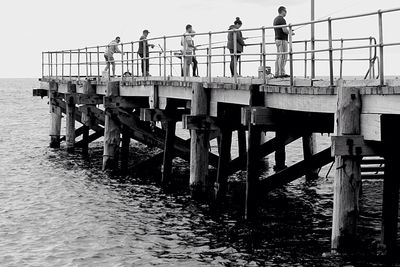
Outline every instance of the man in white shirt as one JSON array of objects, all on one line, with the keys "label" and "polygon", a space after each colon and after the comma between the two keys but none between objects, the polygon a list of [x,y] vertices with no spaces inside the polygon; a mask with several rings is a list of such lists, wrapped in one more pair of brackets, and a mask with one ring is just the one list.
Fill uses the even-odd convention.
[{"label": "man in white shirt", "polygon": [[110,67],[110,64],[112,64],[112,71],[114,77],[115,75],[115,61],[113,55],[115,53],[121,53],[122,57],[123,55],[123,53],[119,50],[118,45],[120,42],[120,37],[116,37],[116,39],[110,42],[105,51],[104,55],[106,62],[107,65],[104,71],[108,71]]}]

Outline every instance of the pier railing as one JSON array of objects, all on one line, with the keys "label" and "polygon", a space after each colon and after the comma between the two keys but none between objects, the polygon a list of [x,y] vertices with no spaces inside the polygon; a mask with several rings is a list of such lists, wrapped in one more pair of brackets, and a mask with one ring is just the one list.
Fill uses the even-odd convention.
[{"label": "pier railing", "polygon": [[[290,80],[292,86],[294,83],[294,75],[308,77],[315,72],[315,61],[325,62],[329,64],[329,82],[333,86],[335,77],[342,77],[345,61],[356,61],[365,62],[365,78],[380,78],[380,84],[384,85],[384,48],[390,46],[400,47],[400,40],[397,42],[385,43],[383,36],[383,14],[399,12],[400,8],[392,9],[350,16],[323,19],[302,23],[291,24],[283,26],[276,26],[247,29],[241,29],[244,36],[251,36],[246,39],[245,53],[242,53],[238,63],[236,57],[239,53],[234,52],[234,78],[235,82],[244,69],[252,69],[264,83],[271,77],[269,71],[268,64],[274,62],[276,56],[282,54],[288,57]],[[106,62],[103,55],[108,45],[103,45],[67,50],[42,52],[42,77],[68,79],[94,79],[101,80]],[[229,31],[220,31],[218,32],[197,33],[191,34],[198,45],[194,56],[198,59],[201,76],[205,77],[226,76],[229,71],[229,64],[232,56],[226,46],[226,37]],[[186,51],[181,51],[181,40],[186,34],[149,38],[148,42],[156,45],[155,49],[149,50],[149,56],[144,58],[149,60],[150,64],[149,68],[155,75],[154,66],[157,70],[157,75],[167,80],[169,76],[184,76],[185,80],[187,75],[182,75],[182,58]],[[375,16],[378,20],[378,38],[373,37],[333,38],[333,22]],[[120,43],[119,48],[123,53],[120,58],[115,60],[116,74],[127,79],[141,76],[141,59],[137,52],[140,41]],[[311,40],[293,40],[293,32],[298,28],[314,24],[326,24],[328,38]],[[276,52],[275,42],[267,41],[267,37],[272,37],[275,28],[281,28],[286,26],[289,30],[288,51],[284,53]],[[365,51],[362,57],[346,57],[343,52],[350,50]],[[236,51],[237,30],[233,30],[234,51]],[[296,70],[303,68],[303,74],[295,73],[294,64],[298,64]],[[334,63],[339,63],[339,70],[335,76]],[[378,67],[377,73],[374,72],[376,63]],[[322,47],[314,50],[309,47]],[[322,55],[319,59],[314,55]]]}]

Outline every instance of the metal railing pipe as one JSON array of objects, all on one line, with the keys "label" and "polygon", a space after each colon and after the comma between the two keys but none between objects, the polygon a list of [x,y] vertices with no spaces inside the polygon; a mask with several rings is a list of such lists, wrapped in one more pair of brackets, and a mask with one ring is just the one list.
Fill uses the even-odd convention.
[{"label": "metal railing pipe", "polygon": [[164,68],[163,72],[164,74],[164,81],[166,81],[167,65],[167,51],[166,49],[167,45],[166,40],[166,36],[163,36],[163,46],[164,62]]},{"label": "metal railing pipe", "polygon": [[340,78],[341,80],[343,78],[343,74],[342,76],[343,72],[343,49],[344,43],[342,39],[341,43],[340,58]]},{"label": "metal railing pipe", "polygon": [[384,84],[384,61],[383,56],[384,58],[384,53],[383,48],[384,50],[383,41],[383,22],[382,13],[380,9],[378,12],[379,34],[380,61],[379,75],[380,81],[380,85],[383,86]]},{"label": "metal railing pipe", "polygon": [[209,32],[209,49],[208,53],[209,65],[207,76],[208,78],[208,82],[211,83],[212,77],[211,78],[212,74],[212,70],[211,68],[212,62],[212,54],[211,56],[212,50],[212,34],[213,33]]},{"label": "metal railing pipe", "polygon": [[261,48],[262,56],[262,65],[261,63],[263,70],[263,84],[266,84],[266,51],[265,44],[266,38],[265,29],[263,26],[262,31],[262,50]]},{"label": "metal railing pipe", "polygon": [[290,76],[290,86],[294,86],[294,79],[293,62],[293,50],[292,35],[293,33],[292,26],[290,23],[288,27],[289,28],[289,32],[288,36],[289,42],[289,52]]},{"label": "metal railing pipe", "polygon": [[330,85],[332,86],[334,85],[333,68],[333,50],[332,41],[332,22],[331,18],[328,18],[328,29],[329,47],[329,67],[330,81]]},{"label": "metal railing pipe", "polygon": [[[233,67],[234,75],[234,82],[237,83],[237,51],[237,33],[236,28],[233,32],[233,46],[234,52],[233,50],[233,55],[234,69]],[[231,60],[232,62],[232,59]]]},{"label": "metal railing pipe", "polygon": [[85,51],[85,58],[86,62],[85,63],[86,75],[86,79],[88,79],[88,55],[87,50],[88,50],[86,46]]}]

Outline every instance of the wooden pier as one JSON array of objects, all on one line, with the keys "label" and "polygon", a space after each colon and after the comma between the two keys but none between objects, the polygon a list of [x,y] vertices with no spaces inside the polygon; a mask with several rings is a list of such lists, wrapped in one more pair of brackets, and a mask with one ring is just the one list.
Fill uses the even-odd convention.
[{"label": "wooden pier", "polygon": [[[334,202],[332,224],[332,251],[341,251],[350,248],[357,239],[358,200],[361,188],[362,171],[382,171],[381,167],[369,168],[363,158],[380,157],[384,159],[384,180],[382,227],[382,243],[390,254],[394,250],[397,231],[399,181],[399,156],[400,142],[395,128],[400,120],[400,80],[385,79],[382,65],[378,79],[371,75],[375,63],[368,65],[369,79],[359,80],[344,80],[331,74],[329,80],[295,77],[292,41],[289,50],[291,79],[272,79],[266,72],[265,32],[267,28],[263,27],[261,58],[262,74],[257,77],[220,77],[212,76],[211,46],[207,53],[207,77],[179,77],[167,75],[169,50],[165,49],[155,59],[162,75],[149,77],[127,76],[123,75],[128,66],[133,70],[137,64],[134,52],[119,61],[120,75],[109,78],[99,71],[106,64],[100,60],[97,46],[97,61],[90,61],[92,57],[88,48],[77,49],[77,62],[64,62],[64,55],[72,55],[73,50],[44,53],[52,60],[43,62],[43,76],[40,80],[40,88],[34,90],[34,95],[50,97],[50,147],[58,148],[63,140],[69,153],[79,146],[85,154],[91,142],[104,137],[103,169],[127,168],[130,139],[160,148],[164,151],[149,159],[149,163],[162,165],[162,175],[161,186],[166,188],[177,182],[171,174],[173,158],[178,157],[188,161],[190,165],[189,185],[193,197],[222,204],[227,190],[227,177],[240,169],[247,171],[245,209],[245,217],[250,220],[256,216],[259,196],[304,176],[311,180],[318,175],[316,170],[335,160]],[[285,163],[285,147],[292,142],[302,138],[305,158],[290,166]],[[258,161],[273,152],[276,159],[275,173],[264,179],[259,178]],[[332,134],[332,145],[316,152],[315,133]],[[179,120],[190,133],[191,139],[184,140],[176,136],[176,124]],[[238,134],[239,144],[239,156],[231,159],[232,134],[235,130]],[[219,154],[210,153],[209,141],[218,137]],[[62,113],[66,120],[66,139],[60,136]],[[261,132],[274,132],[276,137],[263,143]],[[217,167],[217,177],[209,176],[209,166]],[[382,49],[386,45],[380,38],[380,44],[367,47]],[[331,46],[327,50],[310,52],[328,52],[333,61],[332,52],[335,48]],[[154,127],[154,122],[161,122],[162,128]],[[85,62],[80,61],[81,54],[87,58]],[[75,122],[83,125],[76,129]],[[375,163],[379,161],[369,159],[369,163]],[[379,18],[385,12],[378,11]],[[330,23],[332,19],[320,21]],[[75,71],[70,67],[76,63]],[[383,64],[383,54],[379,63]],[[81,68],[87,69],[83,74]]]}]

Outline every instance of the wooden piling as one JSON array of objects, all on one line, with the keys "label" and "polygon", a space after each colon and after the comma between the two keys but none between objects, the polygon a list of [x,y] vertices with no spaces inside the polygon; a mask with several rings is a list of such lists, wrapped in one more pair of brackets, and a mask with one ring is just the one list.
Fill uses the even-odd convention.
[{"label": "wooden piling", "polygon": [[76,92],[76,85],[71,83],[72,82],[68,82],[67,86],[68,94],[66,94],[66,146],[67,152],[73,153],[75,149],[75,104],[74,95]]},{"label": "wooden piling", "polygon": [[398,151],[400,151],[400,140],[398,135],[397,126],[400,122],[400,115],[381,115],[381,134],[384,151],[385,164],[384,175],[383,197],[382,218],[382,223],[381,242],[385,250],[387,256],[392,257],[395,255],[398,226],[399,192],[400,180],[399,166],[400,162],[400,157]]},{"label": "wooden piling", "polygon": [[49,131],[50,139],[50,147],[53,148],[60,148],[60,139],[61,127],[62,115],[61,108],[56,106],[51,101],[57,97],[58,88],[58,84],[54,81],[50,81],[49,86],[49,95],[50,101],[49,99],[50,107],[50,133]]},{"label": "wooden piling", "polygon": [[[259,174],[258,168],[259,158],[257,158],[257,149],[259,148],[261,141],[261,130],[260,126],[248,123],[248,141],[247,164],[246,194],[245,211],[245,219],[249,220],[254,218],[256,216],[258,203],[258,196]],[[264,106],[264,98],[261,94],[259,90],[259,86],[253,85],[250,90],[250,108],[257,106]]]},{"label": "wooden piling", "polygon": [[[208,176],[208,161],[209,139],[209,130],[191,130],[190,162],[190,185],[192,196],[193,198],[198,199],[204,198],[206,195],[208,184],[207,178]],[[207,115],[209,107],[209,98],[206,90],[201,83],[193,83],[192,86],[191,115]]]},{"label": "wooden piling", "polygon": [[174,145],[176,126],[176,121],[172,120],[167,120],[169,121],[164,122],[164,126],[166,133],[165,137],[164,150],[163,158],[161,183],[164,188],[169,186],[171,182],[172,164],[173,159],[175,155],[174,154]]},{"label": "wooden piling", "polygon": [[128,127],[124,125],[122,125],[122,132],[121,151],[121,170],[125,172],[128,170],[129,157],[130,139],[130,133]]},{"label": "wooden piling", "polygon": [[[238,140],[238,148],[239,156],[243,156],[247,154],[247,150],[246,135],[246,129],[244,128],[240,128],[237,130]],[[244,159],[246,158],[244,157],[243,157]],[[245,163],[245,161],[242,162]]]},{"label": "wooden piling", "polygon": [[[113,114],[113,110],[106,107],[104,141],[103,165],[102,168],[103,170],[116,168],[118,165],[119,152],[120,138],[120,131],[119,122]],[[106,97],[111,96],[119,96],[119,88],[120,84],[119,81],[110,81],[107,86]]]},{"label": "wooden piling", "polygon": [[[217,204],[224,201],[227,190],[227,181],[229,165],[231,158],[232,131],[228,123],[224,123],[226,124],[221,125],[221,130],[219,146],[219,159],[217,173],[217,178],[216,182],[214,186],[214,199]],[[229,110],[224,110],[221,117],[221,121],[226,121],[229,117]]]},{"label": "wooden piling", "polygon": [[[82,136],[82,143],[81,141],[82,154],[87,155],[89,150],[89,144],[90,142],[89,137],[89,133],[90,129],[93,125],[92,119],[90,112],[82,112],[81,119],[82,125],[83,123]],[[91,96],[96,94],[96,86],[92,85],[90,81],[85,81],[83,85],[83,94]],[[86,105],[86,106],[90,107],[95,105],[90,104]]]},{"label": "wooden piling", "polygon": [[275,152],[275,163],[274,170],[277,172],[286,168],[286,153],[284,141],[286,138],[286,134],[285,132],[281,130],[277,130],[276,133],[276,138],[278,141],[280,145],[278,149]]},{"label": "wooden piling", "polygon": [[[360,156],[335,156],[336,172],[334,182],[334,197],[333,210],[331,247],[333,251],[340,251],[352,248],[356,239],[357,219],[359,211],[359,194],[361,182]],[[337,120],[337,135],[360,135],[361,96],[358,88],[344,87],[342,80],[339,79],[337,89],[338,93]]]},{"label": "wooden piling", "polygon": [[[303,156],[305,161],[308,161],[315,154],[317,149],[316,144],[316,138],[314,133],[309,133],[311,134],[307,134],[303,135],[302,139],[303,149]],[[305,179],[314,179],[318,177],[318,170],[314,169],[306,173],[305,177],[307,178]]]}]

